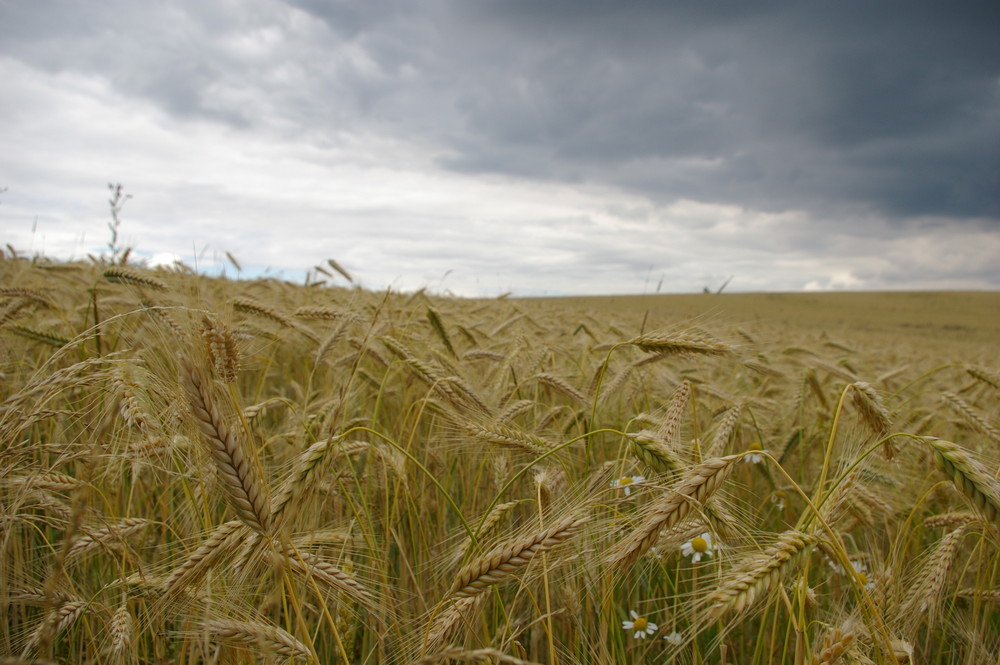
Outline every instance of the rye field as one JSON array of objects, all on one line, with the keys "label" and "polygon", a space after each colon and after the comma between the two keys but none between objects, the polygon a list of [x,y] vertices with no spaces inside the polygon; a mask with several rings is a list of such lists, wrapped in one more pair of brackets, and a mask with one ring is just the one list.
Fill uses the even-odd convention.
[{"label": "rye field", "polygon": [[612,665],[642,663],[1000,663],[1000,293],[724,295],[468,300],[264,280],[239,281],[201,276],[182,266],[162,270],[108,263],[61,263],[5,256],[0,271],[0,663],[147,664],[311,663],[394,664],[484,662]]}]

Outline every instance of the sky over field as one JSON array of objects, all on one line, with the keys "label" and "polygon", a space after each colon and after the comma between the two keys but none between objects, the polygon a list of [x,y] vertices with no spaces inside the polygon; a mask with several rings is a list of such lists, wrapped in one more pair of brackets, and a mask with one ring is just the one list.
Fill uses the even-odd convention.
[{"label": "sky over field", "polygon": [[2,240],[23,253],[69,259],[107,251],[108,183],[121,183],[130,196],[121,212],[120,239],[151,265],[181,261],[207,271],[235,273],[224,252],[241,262],[244,276],[265,273],[301,282],[311,268],[332,257],[365,286],[474,296],[697,292],[726,286],[729,291],[1000,289],[1000,4],[996,0],[943,2],[648,2],[568,0],[283,0],[154,1],[3,0],[0,4],[0,189]]}]

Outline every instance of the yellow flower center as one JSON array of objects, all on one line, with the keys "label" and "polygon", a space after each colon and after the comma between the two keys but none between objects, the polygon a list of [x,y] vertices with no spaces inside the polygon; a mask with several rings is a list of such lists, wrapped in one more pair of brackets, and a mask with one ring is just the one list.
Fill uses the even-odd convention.
[{"label": "yellow flower center", "polygon": [[633,483],[633,478],[628,476],[626,476],[619,479],[619,486],[625,486]]},{"label": "yellow flower center", "polygon": [[762,446],[760,442],[754,441],[749,444],[748,449],[748,450],[753,451],[761,451],[763,450]]},{"label": "yellow flower center", "polygon": [[869,581],[868,576],[865,572],[861,572],[857,572],[857,577],[861,585],[867,585]]},{"label": "yellow flower center", "polygon": [[648,623],[647,619],[641,617],[634,620],[633,626],[636,631],[645,631],[647,627]]},{"label": "yellow flower center", "polygon": [[708,549],[708,543],[705,538],[699,536],[694,538],[691,542],[692,549],[696,552],[701,553],[705,553]]}]

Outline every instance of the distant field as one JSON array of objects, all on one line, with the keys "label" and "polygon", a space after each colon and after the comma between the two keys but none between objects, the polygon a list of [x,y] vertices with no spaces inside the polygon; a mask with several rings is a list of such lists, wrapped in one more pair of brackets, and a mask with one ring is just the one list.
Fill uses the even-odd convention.
[{"label": "distant field", "polygon": [[1000,663],[1000,354],[1000,293],[777,294],[473,300],[295,285],[275,280],[238,282],[134,265],[63,264],[6,257],[0,268],[0,663],[411,663],[464,662],[617,665],[624,663]]},{"label": "distant field", "polygon": [[1000,339],[1000,292],[915,292],[831,293],[616,296],[551,299],[540,299],[539,303],[558,302],[565,306],[604,311],[614,315],[639,319],[648,311],[652,325],[673,323],[680,319],[693,319],[767,329],[789,326],[813,333],[825,332],[838,336],[854,336],[951,343],[991,344]]}]

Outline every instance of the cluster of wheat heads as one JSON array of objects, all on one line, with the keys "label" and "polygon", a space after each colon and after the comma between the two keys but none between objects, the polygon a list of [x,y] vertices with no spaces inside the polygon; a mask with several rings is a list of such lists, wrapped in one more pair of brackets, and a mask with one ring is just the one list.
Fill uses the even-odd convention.
[{"label": "cluster of wheat heads", "polygon": [[79,663],[403,663],[468,661],[562,663],[701,662],[788,663],[998,662],[1000,626],[997,540],[1000,508],[995,449],[999,380],[992,349],[939,349],[831,338],[819,331],[623,316],[540,301],[478,301],[208,278],[184,269],[50,263],[7,257],[0,264],[0,614],[0,661]]}]

